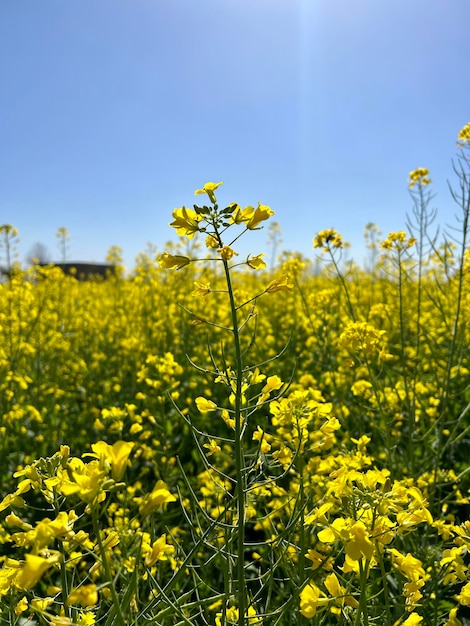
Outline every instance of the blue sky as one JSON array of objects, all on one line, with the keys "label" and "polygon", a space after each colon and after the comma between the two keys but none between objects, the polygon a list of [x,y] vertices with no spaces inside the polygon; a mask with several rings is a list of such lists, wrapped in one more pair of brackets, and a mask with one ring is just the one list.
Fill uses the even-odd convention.
[{"label": "blue sky", "polygon": [[[55,233],[63,225],[71,232],[69,260],[104,261],[109,246],[121,245],[128,269],[150,241],[162,251],[166,241],[178,238],[168,225],[173,208],[203,199],[192,194],[207,181],[225,181],[218,194],[219,203],[270,204],[282,229],[283,249],[298,251],[313,258],[312,239],[318,230],[334,227],[353,244],[352,256],[363,261],[362,235],[365,224],[375,221],[384,233],[403,228],[411,203],[407,188],[407,172],[418,167],[430,168],[440,224],[452,223],[456,209],[447,190],[459,129],[470,120],[470,84],[468,80],[470,3],[465,0],[203,0],[2,0],[0,4],[0,223],[13,223],[19,230],[22,261],[36,241],[46,245],[53,260],[61,257]],[[240,244],[241,251],[268,252],[265,229]]]}]

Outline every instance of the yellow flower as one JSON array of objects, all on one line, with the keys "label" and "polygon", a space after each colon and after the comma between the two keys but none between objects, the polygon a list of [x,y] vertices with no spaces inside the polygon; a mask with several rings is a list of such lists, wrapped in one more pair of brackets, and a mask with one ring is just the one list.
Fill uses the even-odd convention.
[{"label": "yellow flower", "polygon": [[91,612],[80,612],[78,616],[77,625],[78,626],[94,626],[96,623],[96,619],[95,615]]},{"label": "yellow flower", "polygon": [[90,607],[95,606],[98,602],[98,587],[94,584],[88,584],[86,585],[82,585],[72,590],[67,597],[66,604],[71,605],[80,605],[83,607]]},{"label": "yellow flower", "polygon": [[228,427],[232,429],[235,429],[235,419],[230,417],[230,413],[225,409],[224,408],[221,412],[221,416],[223,420]]},{"label": "yellow flower", "polygon": [[139,508],[139,512],[144,516],[159,507],[163,507],[167,503],[175,502],[177,499],[168,489],[166,484],[161,480],[159,480],[150,494],[145,497],[143,502]]},{"label": "yellow flower", "polygon": [[192,293],[193,296],[204,296],[208,295],[211,291],[211,288],[209,283],[204,283],[196,281],[194,283],[195,288],[193,292]]},{"label": "yellow flower", "polygon": [[24,612],[28,610],[28,601],[25,595],[24,597],[20,599],[16,605],[14,610],[16,615],[19,615]]},{"label": "yellow flower", "polygon": [[462,625],[461,621],[457,618],[458,607],[455,607],[450,610],[449,615],[447,620],[444,624],[443,626],[462,626]]},{"label": "yellow flower", "polygon": [[[26,530],[25,532],[12,534],[16,545],[28,546],[33,548],[34,553],[38,553],[45,548],[49,546],[56,537],[66,537],[71,535],[73,531],[73,524],[78,518],[74,511],[67,512],[63,511],[59,512],[55,520],[51,521],[48,517],[36,523],[36,526]],[[11,520],[11,515],[6,519]]]},{"label": "yellow flower", "polygon": [[254,385],[259,383],[266,379],[265,375],[261,373],[258,367],[257,367],[249,374],[248,379],[249,385]]},{"label": "yellow flower", "polygon": [[44,482],[47,488],[52,491],[56,491],[66,496],[77,494],[82,501],[90,503],[96,499],[100,502],[105,498],[103,486],[107,479],[107,471],[100,467],[96,460],[86,464],[80,459],[73,457],[67,465],[67,469],[61,467],[57,472],[57,476],[46,479]]},{"label": "yellow flower", "polygon": [[180,236],[185,236],[189,239],[193,238],[195,234],[199,231],[199,223],[203,217],[198,214],[193,209],[189,209],[183,206],[183,207],[175,209],[173,212],[174,221],[168,225],[172,226]]},{"label": "yellow flower", "polygon": [[422,562],[408,553],[404,555],[397,550],[393,548],[389,550],[394,566],[405,576],[411,581],[415,581],[425,576],[425,573]]},{"label": "yellow flower", "polygon": [[208,249],[215,249],[219,248],[219,243],[215,237],[211,235],[208,235],[205,240],[205,244]]},{"label": "yellow flower", "polygon": [[35,611],[44,612],[47,608],[49,606],[54,603],[54,598],[50,597],[45,597],[47,598],[33,598],[30,605],[31,609]]},{"label": "yellow flower", "polygon": [[166,534],[163,534],[160,538],[153,543],[150,550],[145,557],[145,564],[150,567],[154,565],[157,561],[162,560],[167,560],[168,555],[172,555],[175,551],[175,547],[166,543]]},{"label": "yellow flower", "polygon": [[262,389],[257,404],[261,404],[267,400],[272,392],[278,390],[282,387],[283,383],[279,376],[274,375],[266,378],[266,383]]},{"label": "yellow flower", "polygon": [[400,252],[405,249],[409,249],[416,243],[416,239],[414,237],[410,237],[407,241],[407,236],[405,231],[398,231],[389,233],[388,238],[381,243],[381,248],[390,250],[394,249]]},{"label": "yellow flower", "polygon": [[271,449],[271,445],[269,444],[268,439],[269,435],[264,432],[258,424],[257,429],[253,434],[252,439],[255,441],[260,441],[260,451],[264,454],[268,453]]},{"label": "yellow flower", "polygon": [[332,248],[342,248],[343,246],[342,236],[334,229],[328,229],[318,232],[313,241],[313,248],[321,248],[327,252]]},{"label": "yellow flower", "polygon": [[46,571],[53,565],[59,561],[59,555],[55,554],[45,557],[33,554],[26,554],[24,563],[18,571],[15,578],[15,586],[20,589],[26,590],[30,589],[36,585]]},{"label": "yellow flower", "polygon": [[304,587],[300,594],[300,611],[302,615],[308,619],[312,618],[316,615],[317,611],[326,607],[328,603],[328,600],[325,594],[312,582]]},{"label": "yellow flower", "polygon": [[291,291],[293,288],[293,284],[289,283],[289,274],[284,274],[270,282],[268,286],[265,289],[265,293],[273,293],[279,291]]},{"label": "yellow flower", "polygon": [[308,559],[312,561],[312,566],[311,566],[313,570],[320,568],[320,567],[327,571],[331,571],[333,568],[333,558],[319,552],[313,549],[309,549],[305,555]]},{"label": "yellow flower", "polygon": [[204,412],[208,412],[217,410],[217,406],[214,402],[203,397],[197,397],[195,400],[196,405],[199,411],[203,413]]},{"label": "yellow flower", "polygon": [[470,606],[470,582],[469,582],[461,588],[460,592],[461,593],[455,596],[456,599],[461,605],[466,606]]},{"label": "yellow flower", "polygon": [[279,390],[283,383],[279,376],[275,375],[271,376],[270,375],[267,379],[266,385],[263,387],[262,392],[264,394],[270,394],[272,390]]},{"label": "yellow flower", "polygon": [[164,252],[158,260],[160,267],[167,269],[180,269],[189,264],[191,261],[188,257],[180,255],[173,255],[169,253]]},{"label": "yellow flower", "polygon": [[424,523],[431,525],[433,521],[432,516],[430,512],[427,508],[423,507],[418,508],[413,510],[408,509],[408,510],[397,512],[397,522],[399,525],[399,534],[401,534],[417,524]]},{"label": "yellow flower", "polygon": [[241,209],[240,205],[236,203],[232,205],[232,210],[233,208],[232,214],[230,218],[230,222],[234,224],[241,224],[245,223],[250,220],[254,213],[254,207],[248,206],[243,209]]},{"label": "yellow flower", "polygon": [[[20,482],[15,492],[10,494],[7,494],[0,503],[0,512],[12,506],[19,507],[24,507],[24,501],[21,495],[29,491],[31,487],[31,479],[25,479]],[[21,472],[16,472],[14,475],[15,477],[21,475]]]},{"label": "yellow flower", "polygon": [[325,579],[324,583],[326,588],[330,594],[334,598],[335,604],[342,606],[346,605],[354,608],[357,608],[359,605],[358,601],[347,593],[346,589],[340,584],[338,579],[335,573],[330,573]]},{"label": "yellow flower", "polygon": [[[237,608],[233,607],[229,607],[226,612],[226,616],[227,624],[234,625],[239,624],[239,612]],[[262,619],[257,616],[254,607],[250,606],[247,611],[246,615],[248,618],[248,622],[249,626],[262,625]],[[215,622],[216,626],[221,626],[222,622],[221,621],[222,613],[220,612],[216,614],[216,618]]]},{"label": "yellow flower", "polygon": [[252,269],[258,270],[266,268],[266,263],[261,259],[264,257],[264,253],[262,253],[255,256],[249,255],[248,256],[246,262]]},{"label": "yellow flower", "polygon": [[346,545],[346,553],[349,558],[355,561],[357,561],[363,558],[371,559],[375,551],[374,543],[370,540],[366,526],[360,520],[352,524],[349,530],[350,534],[350,538]]},{"label": "yellow flower", "polygon": [[120,541],[119,534],[114,530],[109,530],[109,531],[104,541],[103,540],[103,545],[106,549],[110,549],[119,545]]},{"label": "yellow flower", "polygon": [[215,453],[220,452],[221,450],[220,446],[217,444],[216,440],[211,438],[208,443],[202,446],[208,450],[207,454],[208,456]]},{"label": "yellow flower", "polygon": [[457,143],[458,147],[462,147],[466,144],[470,144],[470,123],[469,121],[459,132],[458,137],[458,141]]},{"label": "yellow flower", "polygon": [[102,463],[107,461],[111,465],[112,475],[113,479],[117,481],[121,480],[124,474],[130,454],[134,446],[133,442],[118,441],[111,445],[103,441],[99,441],[91,446],[94,453],[87,453],[83,455],[97,458]]},{"label": "yellow flower", "polygon": [[284,470],[288,469],[292,463],[293,456],[293,452],[285,445],[281,444],[280,449],[273,452],[273,458],[278,461]]},{"label": "yellow flower", "polygon": [[409,188],[412,189],[416,185],[421,185],[425,186],[431,183],[433,181],[429,177],[429,170],[426,168],[417,168],[417,169],[409,173]]},{"label": "yellow flower", "polygon": [[385,331],[376,329],[370,324],[366,322],[355,322],[350,324],[341,334],[339,338],[339,344],[341,348],[347,349],[353,352],[362,352],[369,354],[380,351]]},{"label": "yellow flower", "polygon": [[9,526],[15,526],[20,528],[25,531],[30,530],[34,527],[30,524],[25,522],[18,516],[14,513],[10,513],[10,514],[6,516],[5,521]]},{"label": "yellow flower", "polygon": [[221,255],[222,259],[226,261],[230,260],[233,256],[238,254],[229,246],[223,246],[225,247],[219,249],[218,251]]},{"label": "yellow flower", "polygon": [[257,229],[262,221],[269,219],[274,213],[269,206],[259,204],[258,202],[258,207],[254,210],[253,214],[247,222],[246,220],[246,228],[252,230]]},{"label": "yellow flower", "polygon": [[223,182],[214,183],[212,182],[207,182],[202,189],[199,189],[194,192],[195,196],[196,195],[207,193],[208,196],[210,200],[213,204],[216,204],[216,198],[214,192],[217,188],[223,184]]}]

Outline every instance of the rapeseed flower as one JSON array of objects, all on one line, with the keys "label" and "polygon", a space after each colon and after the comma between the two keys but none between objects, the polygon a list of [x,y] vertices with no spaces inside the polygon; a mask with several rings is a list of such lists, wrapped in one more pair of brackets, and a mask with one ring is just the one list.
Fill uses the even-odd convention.
[{"label": "rapeseed flower", "polygon": [[169,269],[180,269],[188,265],[191,261],[188,257],[180,255],[174,255],[167,252],[163,252],[159,259],[159,264],[162,268]]},{"label": "rapeseed flower", "polygon": [[330,573],[325,579],[324,583],[326,588],[330,594],[333,598],[336,605],[342,607],[345,605],[355,608],[359,608],[359,602],[355,598],[348,594],[346,588],[341,585],[335,573]]},{"label": "rapeseed flower", "polygon": [[407,239],[406,231],[390,232],[388,236],[381,244],[381,248],[390,250],[394,249],[400,252],[404,250],[408,249],[414,246],[417,240],[413,237],[410,237]]},{"label": "rapeseed flower", "polygon": [[[235,625],[239,623],[239,610],[235,607],[229,607],[226,612],[225,616],[227,621],[226,623]],[[262,619],[256,615],[256,611],[254,607],[250,606],[247,611],[246,615],[248,618],[248,622],[249,626],[263,625]],[[222,619],[222,614],[220,611],[216,616],[215,622],[216,626],[221,626],[222,624],[221,617]]]},{"label": "rapeseed flower", "polygon": [[35,554],[26,554],[24,563],[19,568],[16,573],[14,580],[14,584],[18,589],[27,590],[33,588],[42,577],[46,571],[59,562],[60,558],[60,554],[51,552],[49,556],[45,557]]},{"label": "rapeseed flower", "polygon": [[50,605],[54,603],[54,598],[50,597],[44,598],[33,598],[30,603],[31,610],[41,612],[45,612]]},{"label": "rapeseed flower", "polygon": [[78,616],[77,621],[77,626],[94,626],[96,623],[96,618],[94,614],[94,613],[88,611],[86,612],[81,611]]},{"label": "rapeseed flower", "polygon": [[16,615],[20,615],[24,612],[28,610],[29,602],[28,604],[28,599],[24,595],[18,602],[15,607],[14,611]]},{"label": "rapeseed flower", "polygon": [[150,546],[146,546],[142,553],[145,555],[145,564],[150,567],[156,563],[161,560],[167,560],[169,556],[173,555],[175,551],[175,547],[171,545],[166,543],[166,534],[164,534]]},{"label": "rapeseed flower", "polygon": [[99,459],[101,463],[109,463],[111,467],[112,478],[117,481],[121,480],[126,469],[129,457],[135,444],[132,442],[118,441],[111,445],[103,441],[100,441],[91,445],[93,453],[87,453],[83,456],[89,456]]},{"label": "rapeseed flower", "polygon": [[174,221],[169,224],[176,230],[178,235],[185,236],[189,239],[192,239],[197,232],[199,232],[199,223],[203,217],[194,210],[187,208],[183,206],[183,207],[175,209],[173,212]]},{"label": "rapeseed flower", "polygon": [[461,588],[460,593],[455,596],[456,599],[459,603],[460,604],[464,606],[470,606],[470,582],[469,582]]},{"label": "rapeseed flower", "polygon": [[145,496],[142,503],[139,508],[139,511],[143,517],[158,508],[163,509],[167,503],[175,502],[178,499],[169,491],[165,482],[161,480],[158,480],[151,493]]},{"label": "rapeseed flower", "polygon": [[258,270],[267,268],[266,267],[266,263],[263,261],[264,253],[262,253],[255,256],[249,255],[248,256],[246,261],[247,265],[253,269]]},{"label": "rapeseed flower", "polygon": [[369,354],[380,351],[381,345],[386,331],[377,329],[367,322],[354,322],[349,325],[341,334],[339,338],[339,343],[340,347],[348,349],[352,352]]},{"label": "rapeseed flower", "polygon": [[458,137],[458,141],[457,143],[459,147],[463,147],[466,144],[470,144],[470,123],[469,121],[459,132]]},{"label": "rapeseed flower", "polygon": [[209,412],[217,410],[217,404],[212,401],[207,399],[203,397],[197,397],[195,400],[196,405],[199,411],[203,413],[205,412]]},{"label": "rapeseed flower", "polygon": [[243,209],[239,206],[241,205],[235,203],[232,206],[232,212],[230,218],[230,223],[239,225],[245,223],[250,220],[254,213],[254,209],[252,206],[248,206]]},{"label": "rapeseed flower", "polygon": [[291,291],[293,288],[293,284],[289,282],[289,274],[284,274],[270,282],[268,286],[264,290],[265,293],[274,293],[278,291]]},{"label": "rapeseed flower", "polygon": [[429,170],[426,168],[417,168],[417,169],[409,173],[409,188],[412,189],[416,185],[421,185],[425,186],[430,184],[432,181],[429,177]]},{"label": "rapeseed flower", "polygon": [[208,249],[217,249],[221,246],[220,245],[219,241],[212,235],[208,235],[205,240],[205,244]]},{"label": "rapeseed flower", "polygon": [[274,213],[269,206],[258,204],[258,208],[254,209],[253,213],[249,219],[245,221],[246,228],[250,230],[254,230],[258,228],[261,222],[270,218]]},{"label": "rapeseed flower", "polygon": [[302,615],[308,619],[313,618],[319,610],[325,609],[328,605],[329,600],[323,592],[313,582],[309,582],[302,590],[300,594],[300,611]]},{"label": "rapeseed flower", "polygon": [[202,189],[199,189],[194,192],[195,195],[198,195],[206,193],[213,204],[216,204],[215,190],[223,184],[223,182],[213,183],[214,182],[209,182],[204,185]]},{"label": "rapeseed flower", "polygon": [[444,624],[443,626],[462,626],[462,622],[457,618],[458,607],[455,607],[450,610],[449,615],[447,620]]},{"label": "rapeseed flower", "polygon": [[71,590],[66,600],[66,604],[71,605],[79,605],[86,608],[95,606],[98,602],[98,589],[95,583],[82,585]]},{"label": "rapeseed flower", "polygon": [[108,475],[108,469],[102,466],[99,461],[92,461],[88,463],[84,463],[81,459],[75,457],[70,459],[66,468],[59,467],[56,476],[45,480],[45,484],[51,491],[53,490],[65,496],[77,495],[81,500],[89,504],[101,502],[105,499],[107,490],[113,482]]},{"label": "rapeseed flower", "polygon": [[313,240],[313,248],[321,248],[327,252],[334,248],[338,249],[343,247],[343,242],[342,237],[336,230],[332,229],[327,229],[321,231],[317,233]]},{"label": "rapeseed flower", "polygon": [[195,288],[193,292],[192,293],[193,296],[203,296],[203,297],[211,293],[211,288],[209,283],[203,283],[195,280],[194,284]]},{"label": "rapeseed flower", "polygon": [[261,222],[262,222],[270,218],[274,213],[269,206],[258,203],[257,209],[252,206],[248,206],[243,209],[237,204],[233,205],[233,211],[229,221],[234,224],[244,224],[247,230],[255,230],[259,229]]},{"label": "rapeseed flower", "polygon": [[228,261],[232,259],[234,255],[238,255],[238,253],[229,246],[225,246],[217,250],[220,253],[221,257],[224,261]]},{"label": "rapeseed flower", "polygon": [[221,451],[221,447],[220,447],[215,439],[211,438],[210,437],[209,443],[204,444],[203,447],[207,449],[207,456],[209,456],[215,453],[217,453]]}]

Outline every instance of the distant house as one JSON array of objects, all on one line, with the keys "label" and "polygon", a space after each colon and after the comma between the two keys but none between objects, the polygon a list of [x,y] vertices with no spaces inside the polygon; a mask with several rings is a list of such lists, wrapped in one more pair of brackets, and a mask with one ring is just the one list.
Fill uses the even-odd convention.
[{"label": "distant house", "polygon": [[[81,281],[97,279],[105,279],[112,275],[116,275],[116,265],[105,263],[68,262],[59,262],[57,263],[39,263],[38,267],[53,267],[60,268],[66,275],[70,275]],[[10,278],[11,272],[6,267],[0,266],[0,278],[3,277]]]},{"label": "distant house", "polygon": [[96,278],[106,278],[115,273],[116,266],[112,264],[102,263],[70,262],[61,262],[55,263],[40,264],[40,266],[51,266],[59,268],[65,273],[63,274],[71,275],[80,280],[88,280]]}]

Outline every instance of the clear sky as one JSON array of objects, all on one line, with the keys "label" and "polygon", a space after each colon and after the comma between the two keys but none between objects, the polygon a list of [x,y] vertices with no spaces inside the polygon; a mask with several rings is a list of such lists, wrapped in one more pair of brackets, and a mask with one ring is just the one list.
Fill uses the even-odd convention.
[{"label": "clear sky", "polygon": [[[53,260],[61,258],[55,232],[62,225],[71,232],[69,260],[104,261],[109,246],[121,245],[128,270],[150,241],[162,251],[167,240],[178,238],[168,225],[173,208],[203,200],[192,192],[208,181],[226,183],[218,191],[219,203],[270,204],[282,229],[283,247],[313,257],[312,238],[318,230],[334,227],[353,244],[352,253],[358,262],[363,261],[362,235],[365,224],[375,221],[384,233],[403,229],[411,204],[406,182],[410,169],[429,167],[441,225],[452,221],[455,211],[447,187],[459,129],[470,121],[470,1],[462,0],[0,0],[0,224],[11,223],[20,230],[20,256],[23,261],[35,241],[46,245]],[[265,229],[244,244],[252,253],[268,252]]]}]

